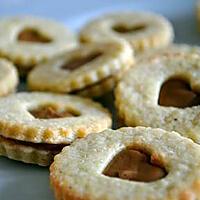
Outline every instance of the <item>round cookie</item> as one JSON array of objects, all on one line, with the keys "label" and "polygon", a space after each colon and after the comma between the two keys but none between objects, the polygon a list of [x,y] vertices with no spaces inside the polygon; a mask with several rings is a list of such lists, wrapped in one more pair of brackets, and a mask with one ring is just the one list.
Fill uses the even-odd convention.
[{"label": "round cookie", "polygon": [[200,61],[199,50],[197,47],[181,46],[174,46],[170,48],[163,50],[163,52],[147,57],[136,64],[124,77],[117,87],[115,92],[116,100],[116,106],[118,110],[120,118],[124,120],[125,124],[129,126],[138,126],[138,125],[162,128],[170,131],[174,130],[186,137],[190,138],[200,144],[200,137],[199,133],[200,127],[199,117],[200,113],[200,100],[199,96],[200,86]]},{"label": "round cookie", "polygon": [[137,54],[149,49],[157,48],[166,46],[173,41],[174,35],[173,29],[171,23],[166,19],[164,17],[157,14],[142,12],[117,12],[115,13],[107,14],[92,21],[85,25],[80,32],[80,41],[88,43],[95,42],[104,40],[123,39],[127,40],[131,45]]},{"label": "round cookie", "polygon": [[190,54],[200,54],[200,50],[199,46],[191,45],[193,46],[186,44],[180,44],[174,43],[162,48],[156,49],[150,50],[152,51],[147,51],[137,56],[136,61],[136,63],[144,62],[145,60],[148,61],[148,59],[152,59],[157,57],[159,56],[163,56],[168,57],[166,56],[171,55],[173,54],[174,56],[177,55],[189,53]]},{"label": "round cookie", "polygon": [[18,75],[16,70],[12,63],[4,59],[1,59],[0,57],[0,96],[4,96],[12,92],[14,92],[18,83]]},{"label": "round cookie", "polygon": [[69,51],[62,54],[46,62],[39,65],[34,69],[31,72],[28,77],[28,85],[31,90],[45,91],[49,91],[63,93],[74,93],[79,94],[85,96],[95,97],[100,96],[113,89],[116,83],[122,75],[134,62],[133,52],[129,44],[125,41],[121,41],[117,42],[112,42],[98,43],[88,44],[82,45],[74,50]]},{"label": "round cookie", "polygon": [[69,147],[65,147],[60,154],[56,155],[53,163],[50,168],[50,178],[55,194],[56,200],[78,199],[81,200],[89,199],[96,200],[104,199],[109,200],[120,200],[124,199],[129,200],[135,199],[136,200],[165,200],[200,199],[200,147],[189,139],[182,137],[177,132],[168,132],[161,129],[156,129],[140,127],[134,128],[129,127],[116,130],[106,130],[98,134],[91,134],[88,137],[74,143]]},{"label": "round cookie", "polygon": [[15,17],[10,17],[4,18],[0,20],[0,56],[5,57],[12,61],[19,69],[20,73],[25,74],[39,62],[47,60],[52,57],[69,49],[76,46],[77,42],[75,36],[71,33],[62,25],[56,22],[49,20],[31,16],[19,16]]},{"label": "round cookie", "polygon": [[0,136],[0,156],[4,156],[9,158],[15,160],[21,161],[26,163],[37,164],[41,166],[47,166],[51,164],[55,155],[60,152],[65,145],[59,145],[41,144],[37,144],[20,141],[7,138]]},{"label": "round cookie", "polygon": [[84,137],[91,133],[99,132],[111,126],[111,118],[109,112],[99,104],[87,99],[70,95],[59,95],[48,93],[36,93],[17,93],[0,99],[0,154],[16,160],[20,160],[29,163],[39,164],[45,166],[50,164],[55,154],[61,151],[62,147],[72,143],[75,139]]}]

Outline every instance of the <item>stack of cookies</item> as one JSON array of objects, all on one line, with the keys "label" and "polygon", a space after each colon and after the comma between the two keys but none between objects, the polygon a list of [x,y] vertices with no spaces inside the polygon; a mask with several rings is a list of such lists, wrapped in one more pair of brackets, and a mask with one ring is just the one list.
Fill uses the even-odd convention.
[{"label": "stack of cookies", "polygon": [[[200,61],[200,47],[181,44],[173,44],[174,34],[172,24],[164,17],[155,13],[128,11],[111,13],[101,16],[86,24],[77,35],[73,33],[61,24],[50,20],[27,16],[10,17],[0,20],[0,96],[0,155],[5,156],[11,159],[42,166],[50,166],[50,180],[57,200],[86,200],[134,200],[200,200]],[[114,101],[118,117],[117,130],[111,130],[113,122],[109,109]],[[24,80],[29,91],[14,93],[20,80]],[[106,96],[114,91],[114,100],[108,103]],[[104,108],[99,99],[104,96],[104,106],[109,104],[108,108]]]}]

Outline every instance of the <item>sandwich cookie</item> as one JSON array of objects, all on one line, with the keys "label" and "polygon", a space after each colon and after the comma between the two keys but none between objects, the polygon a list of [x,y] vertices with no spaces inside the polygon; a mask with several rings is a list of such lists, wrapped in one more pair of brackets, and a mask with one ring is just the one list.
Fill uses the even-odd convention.
[{"label": "sandwich cookie", "polygon": [[69,51],[62,54],[46,62],[39,65],[34,69],[31,72],[28,77],[28,85],[30,90],[39,91],[48,91],[60,93],[69,93],[78,94],[83,96],[96,97],[100,96],[108,92],[113,89],[117,82],[121,77],[127,69],[129,69],[134,62],[133,52],[129,44],[125,41],[121,41],[117,42],[112,42],[89,44],[82,45],[74,50]]},{"label": "sandwich cookie", "polygon": [[140,12],[117,12],[115,13],[107,14],[96,19],[90,22],[84,26],[80,32],[80,38],[81,42],[88,43],[100,41],[105,40],[113,40],[124,39],[129,42],[134,50],[135,50],[136,54],[143,52],[150,49],[159,48],[166,46],[172,42],[174,37],[174,33],[173,28],[171,24],[167,19],[160,15],[152,13]]},{"label": "sandwich cookie", "polygon": [[6,58],[10,60],[17,66],[19,70],[22,75],[26,74],[29,71],[36,65],[42,61],[48,60],[50,58],[77,45],[77,41],[74,35],[67,30],[64,26],[56,22],[49,20],[31,16],[20,16],[16,17],[12,17],[4,18],[0,20],[0,56]]},{"label": "sandwich cookie", "polygon": [[92,101],[92,100],[70,95],[59,95],[47,93],[18,93],[0,99],[0,155],[6,156],[11,159],[23,161],[23,162],[36,164],[46,166],[52,162],[54,155],[61,151],[64,146],[69,145],[76,139],[84,137],[91,133],[99,132],[111,126],[111,118],[109,112],[99,104]]},{"label": "sandwich cookie", "polygon": [[73,199],[86,200],[98,200],[102,199],[111,200],[120,200],[124,199],[129,200],[147,200],[151,199],[156,200],[179,200],[200,199],[200,147],[191,140],[183,137],[175,132],[168,132],[161,129],[157,129],[138,127],[136,128],[124,128],[116,130],[106,130],[98,134],[92,134],[85,138],[74,143],[69,147],[65,147],[60,154],[56,156],[54,161],[50,168],[50,179],[55,194],[56,200],[69,200]]},{"label": "sandwich cookie", "polygon": [[175,130],[184,136],[190,138],[200,144],[200,133],[199,135],[200,125],[199,119],[200,113],[200,95],[199,97],[200,90],[200,62],[199,49],[195,47],[184,46],[183,50],[181,45],[178,52],[178,45],[171,51],[166,49],[163,53],[159,53],[156,55],[152,55],[142,61],[137,63],[124,77],[117,87],[115,92],[116,104],[120,118],[129,126],[148,126],[162,128],[171,131]]}]

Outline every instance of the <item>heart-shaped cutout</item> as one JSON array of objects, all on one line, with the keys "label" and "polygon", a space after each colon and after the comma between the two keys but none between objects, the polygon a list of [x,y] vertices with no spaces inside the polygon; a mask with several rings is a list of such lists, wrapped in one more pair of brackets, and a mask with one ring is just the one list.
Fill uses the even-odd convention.
[{"label": "heart-shaped cutout", "polygon": [[169,106],[181,108],[196,106],[200,104],[200,95],[191,89],[190,85],[185,81],[180,79],[171,79],[165,82],[164,82],[161,88],[159,97],[158,104],[162,106]]},{"label": "heart-shaped cutout", "polygon": [[126,149],[122,151],[117,155],[114,158],[108,165],[105,169],[103,173],[103,174],[107,176],[130,180],[135,181],[144,182],[148,182],[155,181],[162,178],[166,176],[166,170],[161,167],[152,163],[151,161],[151,157],[148,155],[142,152],[136,150],[130,149]]},{"label": "heart-shaped cutout", "polygon": [[78,58],[78,56],[73,58],[63,65],[61,68],[66,70],[70,70],[72,71],[77,69],[84,65],[89,63],[100,57],[103,54],[100,52],[94,52],[86,56],[81,56],[83,57],[79,56]]},{"label": "heart-shaped cutout", "polygon": [[34,29],[28,28],[23,30],[19,33],[18,38],[19,41],[28,42],[44,43],[48,43],[51,42],[51,39],[46,36],[43,35],[38,31]]},{"label": "heart-shaped cutout", "polygon": [[140,31],[144,31],[146,27],[146,25],[142,24],[135,25],[130,27],[124,24],[118,24],[114,26],[113,25],[113,30],[118,33],[123,34],[136,32]]},{"label": "heart-shaped cutout", "polygon": [[44,104],[46,105],[42,105],[35,109],[29,110],[29,113],[36,118],[41,119],[51,119],[58,118],[75,117],[80,116],[80,113],[76,110],[70,108],[66,108],[62,110],[59,110],[56,105],[50,104]]}]

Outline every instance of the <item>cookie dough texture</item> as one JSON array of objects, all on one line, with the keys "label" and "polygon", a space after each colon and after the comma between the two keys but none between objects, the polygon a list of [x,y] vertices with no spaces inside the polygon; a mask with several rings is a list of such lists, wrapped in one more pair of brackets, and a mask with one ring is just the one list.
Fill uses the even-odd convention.
[{"label": "cookie dough texture", "polygon": [[1,137],[0,135],[0,155],[7,157],[13,160],[21,161],[25,163],[38,164],[36,165],[44,166],[48,166],[51,164],[56,153],[59,153],[48,150],[42,149],[38,149],[27,145],[19,144],[15,141],[10,140],[4,137]]},{"label": "cookie dough texture", "polygon": [[[16,64],[21,72],[26,72],[32,68],[37,64],[42,61],[47,60],[53,56],[76,46],[77,42],[76,37],[70,32],[62,25],[54,21],[36,17],[32,16],[18,16],[14,17],[1,18],[0,22],[0,56],[7,58]],[[32,29],[50,39],[50,42],[46,43],[31,42],[23,41],[18,41],[18,36],[22,31],[27,29]]]},{"label": "cookie dough texture", "polygon": [[[69,147],[65,147],[61,153],[55,157],[54,163],[50,166],[50,177],[56,199],[59,200],[76,199],[83,200],[98,200],[102,199],[111,200],[119,200],[123,199],[130,200],[134,199],[137,200],[178,200],[183,199],[187,200],[200,198],[200,147],[189,139],[182,137],[177,132],[169,132],[159,129],[145,128],[141,126],[136,128],[124,128],[117,130],[106,130],[99,134],[91,134],[88,137],[74,143]],[[168,173],[165,177],[157,181],[147,183],[143,182],[130,181],[122,179],[105,176],[102,173],[105,168],[114,157],[114,156],[127,147],[131,147],[139,149],[144,149],[150,154],[152,159],[156,160],[164,166]]]},{"label": "cookie dough texture", "polygon": [[[96,19],[90,22],[84,26],[80,32],[80,41],[88,43],[95,42],[105,40],[113,40],[124,39],[128,41],[131,45],[137,54],[149,49],[157,48],[166,46],[173,41],[174,35],[173,28],[171,24],[167,19],[160,15],[152,13],[142,12],[132,12],[118,12],[107,14]],[[119,31],[116,30],[119,29]]]},{"label": "cookie dough texture", "polygon": [[18,75],[17,71],[14,66],[13,64],[8,61],[4,59],[0,58],[0,96],[4,96],[10,93],[15,91],[16,88],[19,81],[18,80]]},{"label": "cookie dough texture", "polygon": [[[12,159],[18,160],[29,163],[38,164],[43,166],[47,166],[52,162],[54,155],[58,153],[62,148],[63,146],[71,144],[75,139],[84,137],[91,133],[99,132],[111,126],[111,118],[109,112],[99,104],[87,99],[70,95],[59,95],[47,93],[17,93],[0,99],[0,154],[8,157]],[[65,109],[79,114],[74,116],[58,118],[44,119],[36,118],[31,114],[30,110],[37,109],[45,105],[49,106],[49,105],[57,107],[60,110]],[[51,145],[55,145],[53,149]],[[55,148],[56,144],[58,148]]]},{"label": "cookie dough texture", "polygon": [[[133,126],[139,126],[137,125],[146,126],[157,127],[172,131],[172,129],[189,138],[200,144],[200,133],[199,135],[200,125],[199,119],[200,113],[200,106],[187,107],[183,109],[172,107],[166,107],[158,105],[158,100],[161,87],[163,83],[171,78],[179,78],[187,81],[193,90],[197,92],[200,91],[200,62],[199,49],[195,47],[184,46],[184,50],[181,46],[166,50],[161,53],[146,57],[127,73],[117,87],[115,92],[116,100],[116,106],[118,110],[120,118],[125,121],[126,125]],[[179,47],[180,51],[177,51]]]},{"label": "cookie dough texture", "polygon": [[156,49],[152,49],[151,51],[147,51],[137,56],[136,62],[138,63],[143,62],[146,60],[148,62],[149,59],[153,59],[159,56],[163,56],[166,57],[172,55],[177,56],[175,55],[192,54],[200,54],[200,50],[199,46],[191,45],[193,46],[186,44],[180,44],[174,43],[165,47]]},{"label": "cookie dough texture", "polygon": [[[100,104],[96,103],[91,100],[75,96],[65,95],[61,95],[46,93],[36,93],[20,93],[16,94],[0,99],[0,130],[1,136],[24,141],[28,142],[56,144],[62,143],[67,144],[71,143],[75,139],[80,136],[85,136],[90,133],[95,132],[99,132],[111,126],[111,120],[110,115],[107,110],[103,108]],[[71,109],[76,111],[80,113],[80,116],[63,118],[47,119],[42,119],[36,118],[30,114],[29,110],[35,109],[42,105],[48,105],[51,104],[63,108]]]},{"label": "cookie dough texture", "polygon": [[[117,42],[111,42],[99,43],[83,45],[79,47],[74,50],[62,54],[44,63],[39,65],[29,74],[28,79],[28,85],[31,90],[45,91],[49,91],[63,93],[77,93],[86,96],[95,97],[100,96],[113,89],[116,83],[121,77],[124,72],[131,67],[134,62],[134,58],[133,51],[128,43],[121,40]],[[62,68],[66,63],[70,63],[72,59],[78,60],[95,54],[100,54],[91,61],[83,64],[76,68],[77,69]]]},{"label": "cookie dough texture", "polygon": [[118,78],[115,78],[111,76],[107,78],[106,78],[102,81],[99,82],[93,85],[87,87],[81,90],[76,91],[75,94],[85,97],[90,97],[97,98],[103,96],[105,94],[106,94],[112,90],[117,84],[119,80],[117,79],[120,78],[123,73],[121,75],[119,74]]}]

